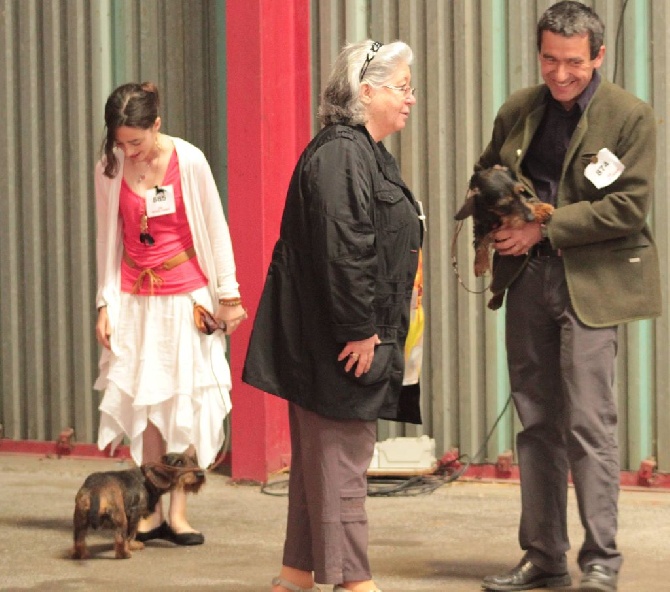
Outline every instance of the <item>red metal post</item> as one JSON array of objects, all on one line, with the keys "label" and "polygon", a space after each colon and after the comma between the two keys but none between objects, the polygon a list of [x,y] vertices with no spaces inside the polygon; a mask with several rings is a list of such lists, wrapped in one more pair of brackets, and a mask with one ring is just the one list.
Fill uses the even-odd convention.
[{"label": "red metal post", "polygon": [[[226,46],[228,125],[228,217],[236,259],[238,279],[245,304],[252,318],[259,300],[274,244],[277,238],[288,182],[298,156],[311,137],[309,10],[309,0],[229,0],[226,4]],[[231,338],[231,367],[233,375],[232,448],[232,478],[266,482],[268,474],[289,463],[290,449],[286,402],[261,392],[241,382],[241,373],[251,328],[249,321],[243,324]]]}]

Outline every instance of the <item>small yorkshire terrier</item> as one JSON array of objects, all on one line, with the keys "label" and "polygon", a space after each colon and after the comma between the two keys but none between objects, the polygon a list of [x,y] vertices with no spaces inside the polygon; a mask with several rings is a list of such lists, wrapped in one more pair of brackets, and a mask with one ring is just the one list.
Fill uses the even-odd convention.
[{"label": "small yorkshire terrier", "polygon": [[74,546],[72,552],[72,559],[87,559],[89,555],[85,540],[89,525],[93,530],[102,527],[113,528],[115,532],[115,555],[117,559],[131,558],[130,551],[144,549],[144,543],[135,540],[140,519],[148,516],[154,511],[156,504],[164,493],[180,488],[188,492],[197,493],[205,481],[205,473],[198,465],[195,455],[171,453],[163,456],[161,462],[146,463],[139,467],[120,471],[97,472],[88,476],[76,495],[74,515]]},{"label": "small yorkshire terrier", "polygon": [[490,253],[494,232],[503,226],[518,227],[535,220],[543,223],[549,219],[554,208],[549,204],[541,202],[531,195],[506,167],[496,165],[491,168],[481,170],[473,174],[470,180],[465,202],[455,217],[456,220],[463,220],[471,215],[474,219],[474,246],[475,250],[474,273],[478,278],[491,270]]},{"label": "small yorkshire terrier", "polygon": [[[494,239],[493,234],[502,227],[519,227],[534,220],[544,223],[550,218],[554,208],[549,204],[541,202],[535,197],[531,195],[506,167],[495,165],[472,174],[465,202],[455,217],[459,222],[472,215],[474,224],[474,243],[475,253],[474,270],[475,276],[479,277],[491,271],[491,258],[490,253]],[[502,306],[505,292],[524,267],[528,259],[524,256],[495,257],[490,290],[493,294],[487,305],[490,309],[496,310]]]}]

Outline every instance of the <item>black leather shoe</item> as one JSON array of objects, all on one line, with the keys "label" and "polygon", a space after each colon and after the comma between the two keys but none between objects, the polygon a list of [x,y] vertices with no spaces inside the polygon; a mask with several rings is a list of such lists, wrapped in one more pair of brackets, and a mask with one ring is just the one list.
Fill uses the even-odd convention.
[{"label": "black leather shoe", "polygon": [[199,532],[193,532],[177,533],[168,525],[169,534],[166,538],[175,544],[185,546],[191,546],[204,544],[204,535]]},{"label": "black leather shoe", "polygon": [[583,592],[616,592],[617,588],[617,581],[618,577],[616,572],[612,569],[603,565],[594,564],[587,567],[582,578],[579,590]]},{"label": "black leather shoe", "polygon": [[571,576],[566,572],[557,574],[547,572],[534,565],[529,560],[524,559],[513,569],[505,574],[493,576],[488,576],[483,579],[482,586],[482,590],[511,592],[516,591],[530,590],[538,588],[550,588],[569,587],[571,584]]},{"label": "black leather shoe", "polygon": [[161,525],[149,531],[145,532],[136,532],[135,540],[143,543],[151,540],[162,539],[167,540],[171,540],[171,531],[169,525],[164,521]]}]

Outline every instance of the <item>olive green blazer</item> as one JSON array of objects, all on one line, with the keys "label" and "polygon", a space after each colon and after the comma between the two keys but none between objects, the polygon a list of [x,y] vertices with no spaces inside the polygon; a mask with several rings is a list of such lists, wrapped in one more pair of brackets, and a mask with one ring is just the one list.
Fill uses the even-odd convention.
[{"label": "olive green blazer", "polygon": [[[656,119],[649,105],[616,85],[602,79],[579,122],[568,148],[558,189],[557,208],[548,227],[549,238],[553,247],[562,251],[570,297],[578,318],[588,326],[603,327],[661,315],[660,271],[657,249],[646,220],[651,205],[655,170],[656,146]],[[545,111],[549,90],[543,84],[516,92],[502,106],[496,117],[491,141],[477,163],[476,169],[502,164],[510,168],[534,194],[532,183],[521,171],[521,164]],[[625,166],[624,173],[609,186],[598,189],[584,175],[585,168],[603,147],[608,148]]]}]

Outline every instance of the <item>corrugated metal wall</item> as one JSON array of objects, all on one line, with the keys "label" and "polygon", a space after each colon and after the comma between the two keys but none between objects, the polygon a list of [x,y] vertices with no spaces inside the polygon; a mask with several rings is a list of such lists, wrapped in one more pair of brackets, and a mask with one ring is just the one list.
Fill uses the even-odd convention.
[{"label": "corrugated metal wall", "polygon": [[131,81],[154,80],[161,91],[163,131],[189,139],[210,155],[217,180],[225,186],[224,117],[216,105],[225,81],[216,62],[223,5],[203,0],[1,0],[0,7],[0,176],[0,329],[2,357],[0,367],[0,420],[5,438],[52,440],[65,428],[73,425],[78,442],[96,441],[99,396],[91,388],[97,372],[98,348],[94,337],[95,309],[95,220],[92,172],[103,136],[105,98],[116,85]]},{"label": "corrugated metal wall", "polygon": [[[73,424],[79,441],[95,441],[98,396],[90,389],[96,371],[97,347],[94,338],[94,216],[91,172],[102,136],[102,105],[115,85],[132,80],[154,79],[163,91],[163,129],[200,145],[207,154],[223,191],[225,184],[225,65],[216,59],[223,55],[225,2],[210,0],[0,0],[0,128],[7,131],[0,138],[0,420],[7,438],[53,440],[62,428]],[[387,142],[401,164],[404,178],[426,206],[429,229],[425,244],[427,326],[423,383],[425,424],[419,428],[382,423],[380,437],[424,432],[436,438],[438,453],[454,445],[471,455],[478,450],[508,398],[502,315],[487,310],[485,296],[468,294],[459,284],[451,266],[452,215],[462,200],[472,166],[489,137],[496,110],[511,91],[539,81],[534,36],[536,18],[552,3],[547,0],[312,0],[314,105],[338,50],[345,42],[369,37],[384,41],[402,38],[414,48],[413,83],[420,91],[407,129]],[[667,312],[669,225],[666,172],[670,169],[668,134],[670,39],[667,32],[670,8],[664,0],[597,0],[591,3],[606,22],[608,52],[602,72],[613,78],[618,26],[623,8],[616,81],[653,104],[659,121],[659,159],[656,203],[650,216],[662,254],[665,303]],[[670,471],[669,330],[667,313],[661,320],[631,324],[622,331],[617,381],[621,422],[622,459],[625,467],[635,469],[646,456],[657,456],[660,470]],[[508,409],[486,449],[489,461],[513,446],[516,418]],[[473,279],[469,229],[465,229],[458,243],[458,268],[473,289],[485,286]]]},{"label": "corrugated metal wall", "polygon": [[[473,164],[488,141],[497,109],[512,91],[541,81],[536,59],[535,26],[541,13],[554,2],[527,0],[321,0],[313,4],[315,98],[327,78],[333,58],[344,43],[369,37],[385,42],[400,38],[415,50],[412,84],[420,90],[407,128],[387,143],[402,165],[403,176],[427,209],[428,225],[425,248],[427,326],[423,380],[424,425],[419,428],[383,424],[380,437],[426,433],[436,438],[438,453],[453,446],[472,456],[478,451],[508,399],[509,390],[505,358],[503,313],[488,311],[485,296],[469,294],[459,284],[451,266],[451,242],[454,232],[453,214],[462,201]],[[601,0],[590,3],[605,21],[607,54],[602,73],[612,80],[618,56],[616,81],[655,106],[659,124],[659,159],[656,202],[651,217],[662,254],[665,302],[667,311],[669,214],[666,200],[668,161],[668,14],[670,6],[664,1],[634,0]],[[630,324],[621,331],[617,385],[619,398],[622,465],[635,470],[646,456],[656,456],[661,470],[670,471],[669,337],[667,315],[660,320]],[[508,408],[485,450],[487,459],[494,461],[500,452],[514,448],[514,435],[518,425],[514,412]],[[471,229],[465,228],[457,244],[458,268],[469,288],[482,289],[486,284],[472,276]],[[616,55],[617,33],[624,5],[624,12]]]}]

